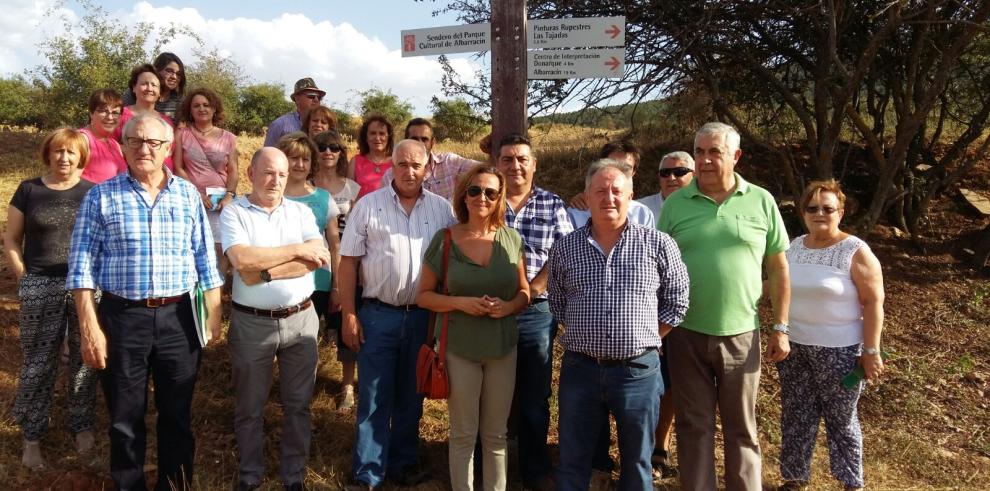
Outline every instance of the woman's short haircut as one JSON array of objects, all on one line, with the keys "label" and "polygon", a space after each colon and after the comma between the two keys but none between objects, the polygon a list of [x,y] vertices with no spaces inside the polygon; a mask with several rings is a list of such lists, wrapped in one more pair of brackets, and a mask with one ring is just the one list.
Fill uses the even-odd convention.
[{"label": "woman's short haircut", "polygon": [[819,196],[821,192],[829,192],[834,193],[838,201],[840,211],[845,210],[846,197],[842,190],[839,182],[833,179],[826,180],[818,180],[810,182],[806,187],[799,201],[800,211],[803,211],[814,197]]},{"label": "woman's short haircut", "polygon": [[163,80],[157,70],[150,64],[145,63],[137,66],[132,69],[128,85],[128,89],[132,92],[136,101],[137,95],[134,91],[134,87],[136,86],[139,76],[144,73],[153,73],[158,79],[160,88],[163,84]]},{"label": "woman's short haircut", "polygon": [[367,155],[370,151],[370,147],[367,134],[372,123],[377,122],[382,124],[386,127],[387,135],[386,150],[393,148],[393,141],[394,133],[392,124],[381,114],[371,114],[365,118],[360,128],[358,136],[359,152],[362,155]]},{"label": "woman's short haircut", "polygon": [[341,147],[335,170],[338,175],[342,177],[348,177],[349,163],[347,152],[347,148],[340,135],[335,131],[331,130],[319,133],[313,137],[313,141],[317,146],[322,145],[335,144]]},{"label": "woman's short haircut", "polygon": [[168,52],[161,52],[152,63],[157,72],[164,70],[170,62],[175,62],[179,67],[179,72],[178,76],[179,80],[179,84],[177,88],[177,93],[181,95],[184,93],[186,85],[186,80],[184,64],[174,53]]},{"label": "woman's short haircut", "polygon": [[315,173],[318,155],[318,151],[316,146],[306,133],[300,131],[289,133],[280,138],[275,147],[280,150],[289,158],[296,156],[305,156],[308,152],[310,159],[310,170],[308,178],[312,178]]},{"label": "woman's short haircut", "polygon": [[497,228],[505,226],[505,199],[506,189],[504,176],[496,167],[483,163],[474,166],[460,177],[454,191],[452,203],[456,217],[459,223],[466,223],[469,219],[469,214],[466,202],[468,188],[476,176],[486,174],[494,175],[499,180],[499,195],[493,204],[494,209],[488,219],[487,227],[492,228]]},{"label": "woman's short haircut", "polygon": [[91,93],[88,102],[88,112],[92,113],[103,107],[109,108],[122,106],[122,100],[121,96],[116,90],[108,88],[103,89],[98,89]]},{"label": "woman's short haircut", "polygon": [[301,130],[308,134],[311,121],[315,118],[319,117],[329,121],[329,130],[336,130],[338,121],[337,122],[337,117],[333,110],[325,106],[320,105],[306,112],[303,118],[302,123]]},{"label": "woman's short haircut", "polygon": [[78,168],[83,168],[87,165],[90,155],[90,149],[88,140],[83,133],[75,129],[64,127],[55,130],[51,133],[43,140],[40,151],[40,156],[43,166],[50,166],[49,160],[53,151],[62,148],[69,148],[75,151],[79,158]]},{"label": "woman's short haircut", "polygon": [[223,124],[225,117],[222,99],[216,92],[208,88],[202,87],[198,87],[185,95],[180,105],[178,113],[179,121],[184,121],[191,124],[193,122],[192,113],[192,101],[194,97],[198,95],[207,99],[214,112],[212,119],[212,124],[219,127]]}]

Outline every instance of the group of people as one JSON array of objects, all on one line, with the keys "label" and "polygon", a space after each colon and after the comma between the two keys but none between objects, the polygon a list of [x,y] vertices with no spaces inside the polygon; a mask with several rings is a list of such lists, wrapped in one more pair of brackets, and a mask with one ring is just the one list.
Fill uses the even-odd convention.
[{"label": "group of people", "polygon": [[[730,489],[761,489],[761,457],[755,414],[761,359],[758,301],[769,297],[773,315],[766,355],[777,363],[781,382],[782,490],[807,486],[818,425],[825,418],[833,475],[848,489],[863,488],[862,439],[856,407],[862,384],[846,388],[841,379],[858,364],[870,380],[882,374],[883,285],[880,264],[864,242],[839,230],[846,198],[835,181],[813,181],[797,204],[809,233],[790,241],[773,197],[734,171],[741,153],[739,134],[729,125],[710,122],[697,131],[693,151],[664,154],[658,165],[659,193],[633,201],[632,183],[642,156],[630,142],[610,142],[586,169],[584,191],[568,201],[536,185],[537,152],[525,134],[510,134],[490,144],[487,163],[435,151],[431,122],[414,118],[396,143],[391,122],[379,116],[366,118],[358,134],[359,152],[350,161],[333,112],[320,104],[325,94],[310,77],[297,81],[292,96],[297,109],[275,120],[247,170],[251,193],[239,197],[236,138],[222,129],[223,103],[209,88],[185,89],[182,61],[166,52],[153,64],[134,68],[129,99],[110,89],[96,91],[89,100],[90,123],[85,129],[56,129],[42,144],[43,177],[23,181],[10,203],[3,248],[20,285],[22,366],[13,413],[24,435],[23,464],[44,466],[40,443],[48,423],[62,339],[68,341],[69,421],[79,453],[94,448],[93,403],[97,378],[102,383],[110,420],[110,474],[119,489],[144,489],[148,380],[154,380],[158,447],[158,489],[188,488],[193,481],[192,397],[204,345],[222,336],[221,289],[229,272],[231,316],[225,340],[231,359],[239,490],[256,489],[265,478],[263,418],[277,360],[282,413],[279,472],[286,489],[304,489],[321,317],[336,335],[343,376],[338,408],[357,408],[349,490],[375,489],[387,479],[408,487],[430,478],[430,468],[419,456],[419,428],[424,398],[416,389],[416,356],[430,333],[445,340],[450,389],[448,466],[452,489],[474,489],[476,468],[481,468],[483,490],[506,489],[510,415],[518,441],[519,471],[524,489],[584,490],[612,472],[610,414],[617,426],[619,489],[652,489],[653,475],[678,476],[684,489],[716,489],[715,432],[718,412],[725,449],[725,485]],[[547,442],[551,419],[553,348],[559,332],[563,353],[558,391],[559,462],[554,473]],[[677,465],[669,458],[672,427],[677,432]]]}]

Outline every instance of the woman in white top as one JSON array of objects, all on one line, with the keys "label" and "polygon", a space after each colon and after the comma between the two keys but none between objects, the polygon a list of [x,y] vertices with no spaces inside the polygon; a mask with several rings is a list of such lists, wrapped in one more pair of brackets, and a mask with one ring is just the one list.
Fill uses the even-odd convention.
[{"label": "woman in white top", "polygon": [[884,293],[881,267],[875,255],[861,239],[841,231],[838,227],[844,213],[845,196],[836,180],[810,182],[800,201],[800,210],[809,233],[793,240],[786,254],[789,265],[791,287],[789,356],[777,364],[781,383],[781,429],[782,433],[781,474],[784,482],[780,489],[799,489],[808,485],[812,455],[820,420],[824,418],[832,473],[849,491],[864,487],[862,459],[862,435],[856,407],[862,387],[860,382],[850,389],[843,386],[842,379],[858,365],[864,369],[866,380],[874,380],[882,374],[884,366],[880,353]]},{"label": "woman in white top", "polygon": [[[317,187],[328,191],[336,203],[340,212],[337,216],[337,227],[341,236],[346,225],[346,218],[358,196],[360,185],[347,177],[349,168],[346,148],[338,133],[334,131],[325,131],[315,135],[313,139],[318,151],[317,161],[312,183]],[[347,347],[342,338],[340,328],[342,320],[338,305],[326,316],[328,330],[336,330],[337,342],[337,358],[342,364],[342,389],[338,410],[351,410],[355,403],[354,389],[357,353]],[[358,291],[358,303],[361,296]]]}]

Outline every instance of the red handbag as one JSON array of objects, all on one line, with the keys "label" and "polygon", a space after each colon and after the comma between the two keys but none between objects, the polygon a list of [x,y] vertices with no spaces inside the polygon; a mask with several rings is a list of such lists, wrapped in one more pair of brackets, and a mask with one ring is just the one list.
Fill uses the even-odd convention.
[{"label": "red handbag", "polygon": [[[442,323],[439,344],[439,351],[434,350],[435,340],[435,314],[431,314],[430,317],[427,342],[422,345],[418,354],[416,370],[417,392],[422,394],[429,399],[447,399],[450,393],[448,373],[445,361],[445,356],[447,341],[447,333],[449,313],[442,313]],[[447,295],[447,271],[452,238],[450,228],[444,230],[444,241],[442,265],[442,275],[443,293]]]}]

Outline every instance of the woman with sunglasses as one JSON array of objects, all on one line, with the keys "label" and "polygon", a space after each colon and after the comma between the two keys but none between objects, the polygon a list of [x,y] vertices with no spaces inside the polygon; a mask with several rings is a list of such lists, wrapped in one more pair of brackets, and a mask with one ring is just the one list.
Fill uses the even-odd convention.
[{"label": "woman with sunglasses", "polygon": [[[186,82],[184,64],[173,52],[162,52],[155,59],[152,65],[159,75],[162,81],[159,98],[155,104],[155,109],[175,121],[183,99]],[[124,106],[133,105],[136,101],[133,93],[127,92],[124,97]]]},{"label": "woman with sunglasses", "polygon": [[119,142],[113,138],[113,134],[118,127],[120,121],[122,102],[119,93],[112,89],[98,89],[91,94],[88,103],[90,118],[89,125],[79,130],[88,141],[90,158],[80,177],[90,182],[98,184],[126,170],[126,163]]},{"label": "woman with sunglasses", "polygon": [[222,209],[234,199],[238,183],[238,154],[236,144],[236,136],[220,127],[224,121],[224,109],[220,96],[210,89],[196,88],[184,98],[179,111],[180,120],[185,124],[175,131],[174,156],[175,174],[193,183],[199,192],[209,219],[221,272],[226,276],[228,268],[228,261],[221,248],[219,219]]},{"label": "woman with sunglasses", "polygon": [[506,444],[507,420],[514,392],[518,332],[515,315],[529,305],[529,286],[526,278],[521,236],[505,224],[505,178],[493,167],[481,163],[463,175],[454,192],[453,204],[458,223],[449,228],[451,242],[445,277],[443,259],[445,230],[436,234],[426,252],[416,301],[419,306],[437,312],[436,337],[440,338],[443,313],[449,316],[446,357],[450,386],[448,405],[450,422],[449,455],[451,486],[455,491],[473,489],[473,459],[475,443],[480,433],[482,449],[485,490],[504,490],[506,486],[507,451]]},{"label": "woman with sunglasses", "polygon": [[[171,126],[175,126],[171,117],[156,110],[156,104],[159,99],[162,83],[161,77],[151,64],[143,64],[132,69],[129,85],[131,94],[136,102],[123,108],[119,123],[113,135],[115,140],[122,142],[121,138],[124,124],[136,115],[151,112],[157,113]],[[170,155],[165,159],[164,164],[170,171],[173,169],[172,156]]]},{"label": "woman with sunglasses", "polygon": [[[337,228],[341,238],[346,224],[346,218],[357,199],[360,188],[357,182],[347,177],[349,167],[346,148],[339,134],[335,131],[325,131],[315,135],[313,139],[318,151],[314,174],[312,180],[314,185],[329,192],[335,201],[340,212],[337,216]],[[342,320],[336,288],[331,293],[332,306],[326,316],[327,328],[335,333],[337,349],[337,359],[342,365],[342,388],[337,408],[342,411],[351,410],[355,404],[355,380],[357,353],[350,349],[343,341],[341,330]],[[357,291],[358,299],[361,291]]]},{"label": "woman with sunglasses", "polygon": [[885,369],[880,350],[884,295],[882,273],[880,263],[864,241],[838,229],[844,213],[845,196],[836,180],[811,182],[798,202],[808,234],[793,240],[786,254],[790,272],[791,293],[789,338],[791,350],[788,357],[777,363],[781,385],[781,422],[782,442],[780,471],[784,482],[780,489],[791,490],[807,487],[810,477],[810,466],[820,420],[824,418],[832,473],[848,490],[863,489],[862,438],[856,406],[863,386],[859,382],[852,388],[845,387],[842,379],[858,365],[863,368],[867,380],[876,380]]},{"label": "woman with sunglasses", "polygon": [[391,153],[393,142],[393,126],[381,115],[374,114],[367,117],[360,128],[358,139],[359,147],[359,154],[354,157],[350,163],[348,177],[356,181],[361,186],[358,198],[381,187],[381,179],[387,169],[392,168]]}]

